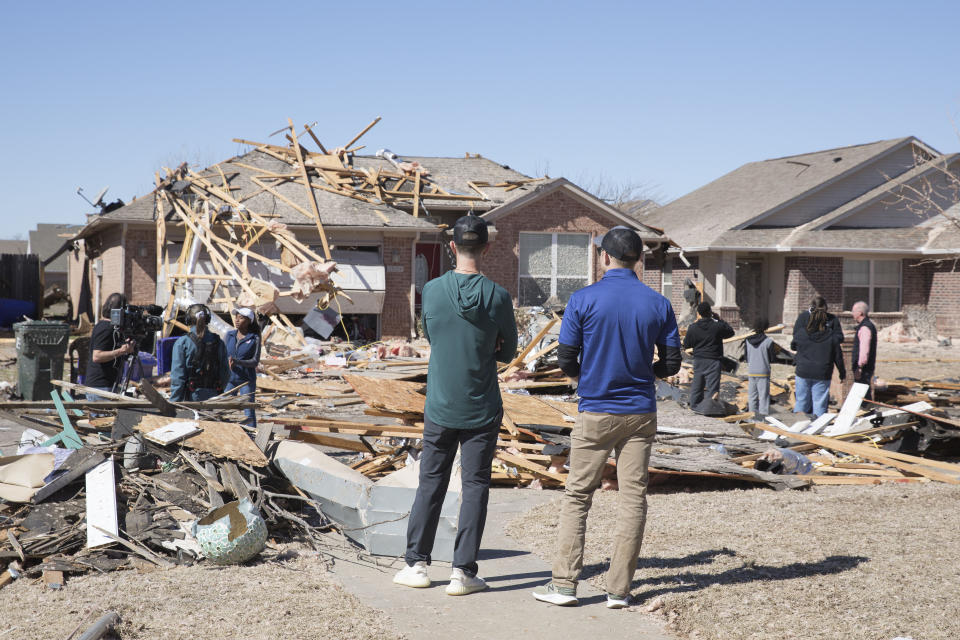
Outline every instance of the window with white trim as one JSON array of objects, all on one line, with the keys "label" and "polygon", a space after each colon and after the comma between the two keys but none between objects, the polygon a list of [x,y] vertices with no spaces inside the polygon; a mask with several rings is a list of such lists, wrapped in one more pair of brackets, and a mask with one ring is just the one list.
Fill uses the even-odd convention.
[{"label": "window with white trim", "polygon": [[673,261],[671,256],[665,256],[661,273],[661,294],[669,300],[672,295],[672,289]]},{"label": "window with white trim", "polygon": [[550,296],[556,296],[562,303],[566,303],[572,293],[590,283],[590,235],[575,233],[540,233],[520,232],[519,237],[519,306],[542,305]]},{"label": "window with white trim", "polygon": [[856,301],[867,302],[872,312],[900,312],[901,292],[901,262],[897,260],[855,260],[843,259],[843,309],[848,312]]}]

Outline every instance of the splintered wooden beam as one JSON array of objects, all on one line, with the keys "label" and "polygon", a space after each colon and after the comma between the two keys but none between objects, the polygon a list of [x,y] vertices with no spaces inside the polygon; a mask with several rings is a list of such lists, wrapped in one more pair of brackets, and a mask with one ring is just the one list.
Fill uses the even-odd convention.
[{"label": "splintered wooden beam", "polygon": [[329,153],[316,135],[308,124],[305,124],[304,127],[305,130],[311,137],[322,153],[329,155]]},{"label": "splintered wooden beam", "polygon": [[[320,236],[326,260],[331,260],[331,254],[325,231],[324,231],[318,206],[316,202],[308,171],[298,144],[294,144],[293,147],[295,152],[302,176],[305,182],[308,193],[308,197],[315,220]],[[296,131],[292,121],[293,120],[288,118],[288,122],[292,135],[296,137]]]},{"label": "splintered wooden beam", "polygon": [[553,327],[559,320],[556,316],[547,323],[521,351],[504,369],[520,366],[522,365],[526,357],[540,341]]},{"label": "splintered wooden beam", "polygon": [[413,215],[415,218],[419,216],[421,180],[421,171],[415,171],[415,181],[413,194]]},{"label": "splintered wooden beam", "polygon": [[[382,119],[378,116],[366,127],[352,139],[342,147],[346,150],[350,148],[354,144],[374,126]],[[292,120],[291,122],[291,129],[292,127]]]},{"label": "splintered wooden beam", "polygon": [[511,465],[525,469],[539,476],[562,483],[565,483],[567,476],[563,474],[554,473],[542,466],[530,461],[523,457],[512,454],[502,451],[498,451],[495,455],[496,458]]}]

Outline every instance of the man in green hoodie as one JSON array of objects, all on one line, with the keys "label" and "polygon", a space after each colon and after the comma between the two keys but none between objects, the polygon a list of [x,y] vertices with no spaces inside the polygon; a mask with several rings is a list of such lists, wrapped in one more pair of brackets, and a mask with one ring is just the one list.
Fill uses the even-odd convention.
[{"label": "man in green hoodie", "polygon": [[395,575],[393,582],[412,587],[429,587],[431,582],[427,572],[444,497],[458,446],[461,451],[461,502],[451,578],[445,592],[450,595],[464,595],[485,589],[487,585],[477,574],[477,559],[486,517],[492,462],[502,418],[502,405],[497,376],[497,361],[508,362],[515,356],[518,339],[510,294],[479,271],[479,263],[488,246],[487,223],[472,214],[456,220],[450,246],[456,257],[456,269],[427,283],[422,290],[422,323],[424,335],[431,344],[418,491],[408,519],[406,566]]}]

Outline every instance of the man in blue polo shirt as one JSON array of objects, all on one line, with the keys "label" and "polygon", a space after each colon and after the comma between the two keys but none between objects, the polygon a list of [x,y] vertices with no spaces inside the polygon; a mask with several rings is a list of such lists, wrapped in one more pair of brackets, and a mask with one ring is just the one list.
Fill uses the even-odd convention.
[{"label": "man in blue polo shirt", "polygon": [[[614,548],[606,578],[608,608],[626,608],[643,535],[647,507],[646,496],[649,457],[656,430],[656,377],[664,378],[675,374],[681,366],[680,340],[671,302],[639,281],[634,269],[643,252],[642,240],[633,230],[618,225],[596,240],[604,276],[600,281],[573,293],[564,313],[558,346],[559,365],[566,375],[578,380],[579,416],[571,434],[570,468],[559,520],[558,545],[552,569],[552,581],[534,590],[535,599],[558,605],[577,605],[576,586],[582,567],[586,521],[594,491],[600,486],[602,473],[611,451],[615,451],[620,504]],[[659,359],[654,363],[654,345]]]}]

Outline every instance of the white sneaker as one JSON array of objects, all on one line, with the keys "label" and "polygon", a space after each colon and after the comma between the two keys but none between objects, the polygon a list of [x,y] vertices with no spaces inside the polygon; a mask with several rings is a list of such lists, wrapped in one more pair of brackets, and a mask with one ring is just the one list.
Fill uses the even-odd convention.
[{"label": "white sneaker", "polygon": [[629,607],[629,596],[616,596],[611,594],[607,594],[606,607],[610,609],[619,609]]},{"label": "white sneaker", "polygon": [[488,586],[483,579],[469,574],[458,568],[454,568],[452,572],[449,584],[445,587],[447,595],[456,596],[465,595],[484,590]]},{"label": "white sneaker", "polygon": [[417,561],[413,566],[407,565],[395,574],[393,581],[394,583],[415,588],[425,588],[431,586],[431,581],[427,572],[427,566],[425,561]]}]

